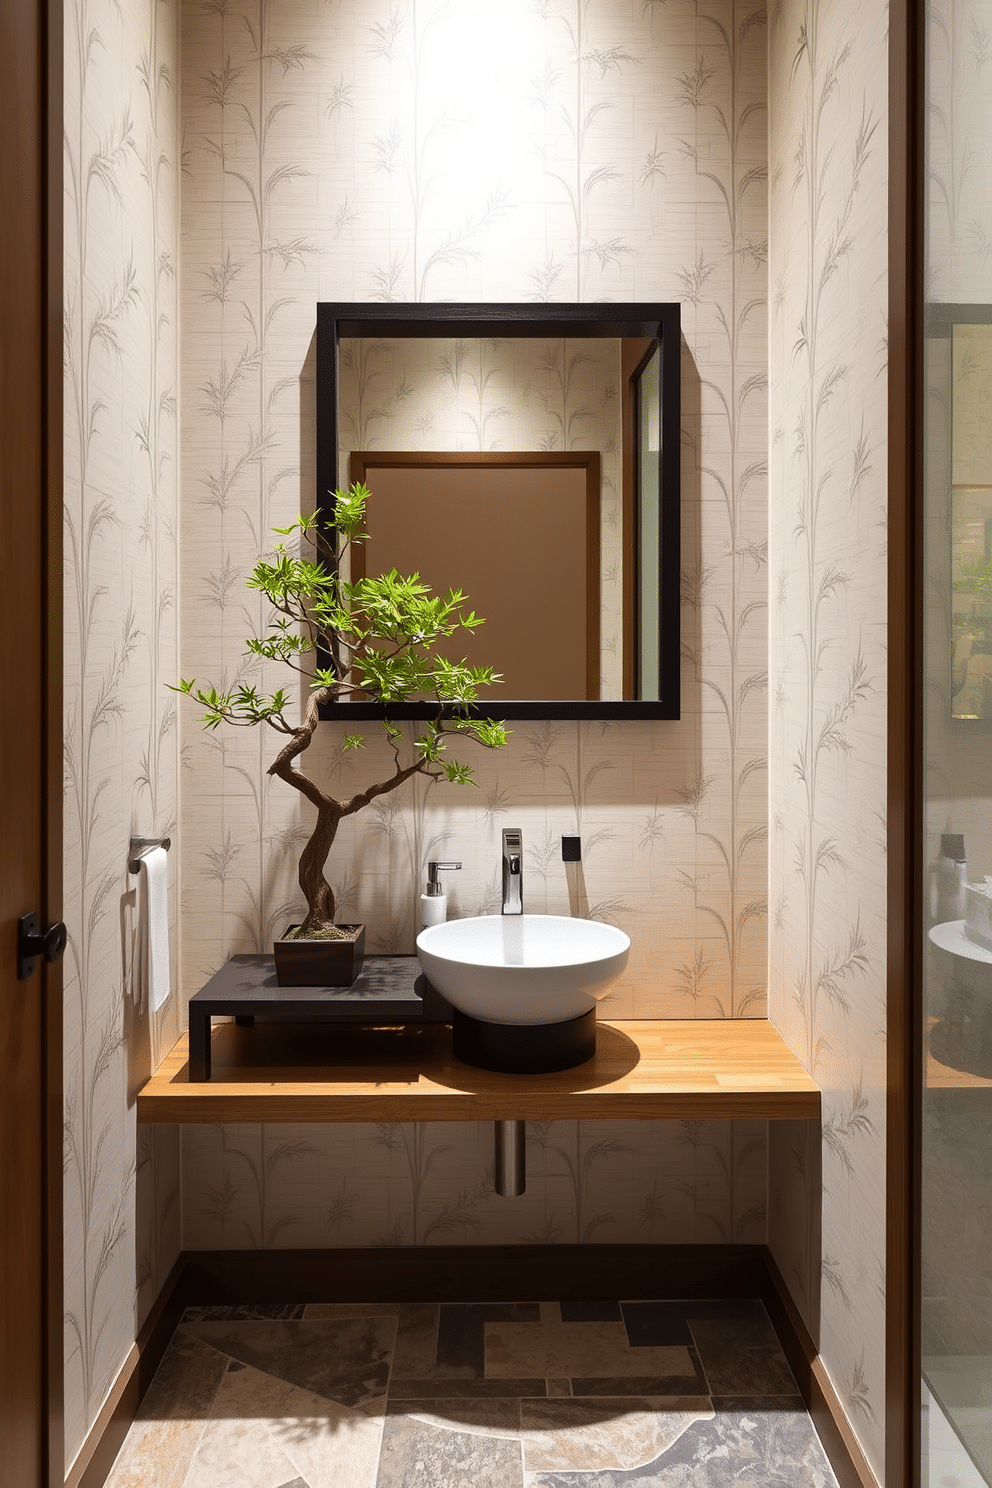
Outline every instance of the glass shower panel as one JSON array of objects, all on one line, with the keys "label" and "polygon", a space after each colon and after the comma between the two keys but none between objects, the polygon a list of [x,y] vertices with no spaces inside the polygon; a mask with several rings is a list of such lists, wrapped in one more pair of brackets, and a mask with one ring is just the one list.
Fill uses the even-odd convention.
[{"label": "glass shower panel", "polygon": [[989,212],[992,148],[982,35],[992,46],[992,0],[935,0],[929,8],[926,97],[927,143],[923,590],[925,676],[923,817],[927,867],[923,893],[923,1043],[921,1239],[922,1488],[979,1488],[992,1483],[992,635],[992,217]]}]

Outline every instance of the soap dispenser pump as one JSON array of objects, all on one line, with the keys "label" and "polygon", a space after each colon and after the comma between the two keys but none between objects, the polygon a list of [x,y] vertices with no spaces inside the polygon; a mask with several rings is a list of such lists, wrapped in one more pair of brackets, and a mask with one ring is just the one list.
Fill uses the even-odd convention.
[{"label": "soap dispenser pump", "polygon": [[445,922],[447,915],[447,895],[444,891],[438,876],[440,871],[453,871],[461,869],[461,862],[428,861],[428,880],[426,892],[421,895],[421,930]]},{"label": "soap dispenser pump", "polygon": [[940,923],[964,919],[966,911],[965,898],[965,888],[967,881],[967,871],[963,833],[944,833],[940,840],[940,853],[934,865],[931,893],[931,913],[934,923]]}]

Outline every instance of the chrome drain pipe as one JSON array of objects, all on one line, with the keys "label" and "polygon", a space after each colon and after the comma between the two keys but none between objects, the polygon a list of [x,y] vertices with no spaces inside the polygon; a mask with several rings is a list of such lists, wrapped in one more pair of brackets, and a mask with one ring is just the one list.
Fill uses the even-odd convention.
[{"label": "chrome drain pipe", "polygon": [[525,1151],[526,1135],[526,1124],[523,1120],[495,1121],[495,1192],[503,1197],[515,1197],[524,1194],[526,1179]]}]

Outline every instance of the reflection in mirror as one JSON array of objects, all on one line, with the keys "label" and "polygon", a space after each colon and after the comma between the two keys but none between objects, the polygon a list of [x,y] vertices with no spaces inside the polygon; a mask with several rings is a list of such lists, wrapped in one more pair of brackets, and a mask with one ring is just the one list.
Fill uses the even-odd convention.
[{"label": "reflection in mirror", "polygon": [[[477,632],[470,659],[491,662],[505,678],[501,699],[621,699],[624,637],[622,595],[624,525],[621,512],[621,375],[618,340],[418,339],[396,341],[343,339],[340,348],[340,468],[352,481],[363,468],[370,488],[369,521],[374,545],[381,522],[375,511],[381,498],[389,503],[389,544],[370,561],[420,573],[438,589],[460,586],[488,623]],[[379,446],[395,453],[476,452],[541,456],[525,483],[478,470],[473,480],[453,474],[442,491],[418,466],[368,465]],[[572,498],[560,461],[562,453],[597,453],[593,575],[584,574],[588,522],[584,463]],[[532,614],[537,645],[529,659],[502,649],[527,612]],[[585,652],[589,633],[595,633],[594,686],[588,684]],[[451,561],[424,553],[443,532]],[[559,658],[574,645],[582,654],[563,669]],[[404,483],[411,504],[401,528],[400,503]],[[554,600],[570,590],[571,598],[556,616]],[[581,590],[576,591],[574,565],[581,564]],[[451,550],[457,532],[465,536],[459,552]],[[459,488],[467,505],[458,519]],[[577,691],[565,685],[582,676]]]},{"label": "reflection in mirror", "polygon": [[418,571],[437,589],[460,586],[487,622],[465,647],[468,661],[494,665],[507,679],[494,698],[503,717],[678,717],[678,566],[679,346],[677,306],[319,306],[318,310],[318,493],[359,478],[370,486],[368,571]]},{"label": "reflection in mirror", "polygon": [[992,423],[987,412],[992,404],[992,324],[955,324],[952,331],[952,519],[951,548],[952,578],[952,713],[955,718],[992,719]]},{"label": "reflection in mirror", "polygon": [[367,506],[367,540],[351,550],[352,578],[396,568],[414,572],[438,594],[457,587],[469,596],[469,607],[486,621],[475,631],[460,630],[434,648],[451,661],[494,665],[503,679],[500,687],[480,689],[480,700],[498,699],[597,699],[601,697],[600,598],[600,459],[597,451],[571,455],[541,452],[485,453],[352,452],[349,479],[366,484],[374,494]]},{"label": "reflection in mirror", "polygon": [[636,697],[657,699],[661,669],[660,643],[661,627],[660,601],[662,582],[659,560],[661,549],[661,433],[659,423],[660,395],[660,354],[655,344],[633,378],[635,427],[637,432],[632,479],[636,491],[635,516],[627,541],[633,545],[637,590],[637,618],[631,637],[638,681]]}]

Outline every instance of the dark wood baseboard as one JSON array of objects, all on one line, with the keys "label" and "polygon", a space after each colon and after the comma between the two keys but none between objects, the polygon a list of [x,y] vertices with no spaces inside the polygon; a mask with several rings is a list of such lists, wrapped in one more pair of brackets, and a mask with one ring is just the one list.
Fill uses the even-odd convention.
[{"label": "dark wood baseboard", "polygon": [[118,1377],[65,1480],[65,1488],[102,1488],[147,1390],[180,1320],[185,1306],[185,1265],[180,1255],[154,1304]]},{"label": "dark wood baseboard", "polygon": [[841,1488],[879,1488],[768,1248],[761,1245],[600,1245],[384,1248],[366,1249],[184,1252],[180,1257],[68,1479],[65,1488],[101,1488],[185,1306],[348,1301],[446,1301],[450,1302],[598,1300],[620,1296],[645,1300],[760,1297],[765,1304]]},{"label": "dark wood baseboard", "polygon": [[359,1298],[372,1302],[403,1301],[461,1302],[595,1300],[618,1295],[634,1299],[759,1296],[762,1287],[764,1247],[757,1245],[702,1246],[576,1244],[309,1250],[185,1252],[186,1290],[191,1302],[234,1304],[240,1302],[274,1303],[350,1301]]},{"label": "dark wood baseboard", "polygon": [[822,1364],[812,1338],[789,1293],[783,1278],[770,1252],[766,1251],[764,1257],[765,1284],[761,1295],[815,1428],[840,1484],[840,1488],[879,1488],[878,1481],[855,1436],[837,1393]]}]

